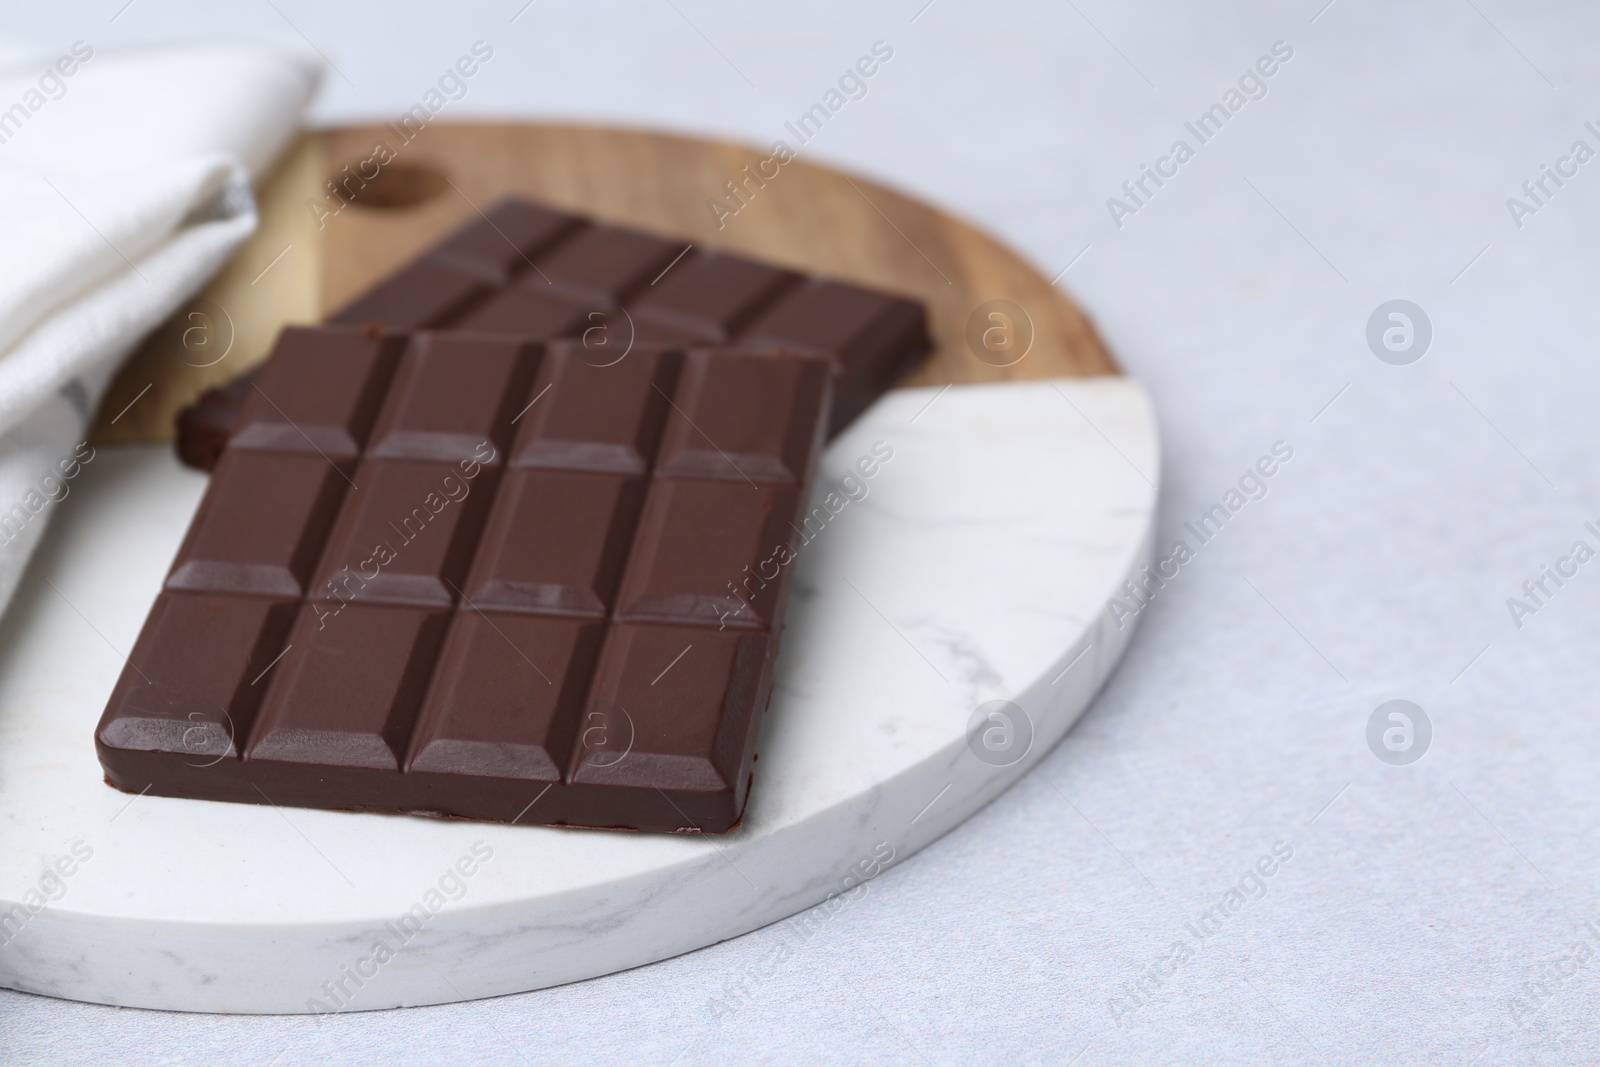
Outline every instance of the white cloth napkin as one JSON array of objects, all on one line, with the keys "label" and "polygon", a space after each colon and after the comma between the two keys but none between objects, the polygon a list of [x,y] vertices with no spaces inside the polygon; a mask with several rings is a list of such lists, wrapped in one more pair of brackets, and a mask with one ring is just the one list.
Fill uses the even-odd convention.
[{"label": "white cloth napkin", "polygon": [[315,58],[270,45],[218,41],[105,53],[84,42],[49,51],[28,51],[0,42],[0,610],[8,602],[55,506],[93,451],[82,445],[88,423],[116,367],[148,333],[205,283],[257,225],[249,181],[260,176],[292,138],[321,74]]}]

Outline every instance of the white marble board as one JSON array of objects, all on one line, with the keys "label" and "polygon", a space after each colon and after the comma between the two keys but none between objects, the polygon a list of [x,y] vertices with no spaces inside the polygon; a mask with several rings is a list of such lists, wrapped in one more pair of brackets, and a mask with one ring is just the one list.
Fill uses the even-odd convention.
[{"label": "white marble board", "polygon": [[[539,988],[635,967],[717,942],[830,901],[947,832],[1015,781],[1066,732],[1110,674],[1135,627],[1107,615],[1107,602],[1148,561],[1160,462],[1156,428],[1144,389],[1128,378],[1108,377],[895,391],[827,449],[819,494],[880,440],[894,456],[802,553],[773,702],[760,741],[755,784],[742,828],[722,838],[624,834],[132,797],[103,784],[91,732],[204,488],[204,476],[180,467],[164,445],[102,449],[57,508],[48,538],[0,628],[0,985],[74,999],[149,1008],[223,1012],[323,1012],[439,1003]],[[969,733],[975,709],[997,699],[1020,706],[1009,736],[996,719]]]}]

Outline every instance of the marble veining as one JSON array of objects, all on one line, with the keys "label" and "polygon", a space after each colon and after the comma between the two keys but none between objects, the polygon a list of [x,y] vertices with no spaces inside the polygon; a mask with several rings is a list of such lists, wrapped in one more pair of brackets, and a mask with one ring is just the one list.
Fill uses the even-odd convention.
[{"label": "marble veining", "polygon": [[[74,999],[154,1008],[232,1012],[319,1012],[436,1003],[538,988],[652,962],[726,939],[809,908],[876,875],[889,851],[897,863],[949,830],[1014,782],[1064,734],[1108,676],[1134,630],[1111,623],[1105,602],[1148,558],[1154,503],[1159,444],[1147,397],[1135,381],[1108,378],[975,386],[891,393],[826,451],[820,485],[836,484],[878,440],[895,455],[802,551],[772,707],[761,737],[755,784],[742,829],[721,839],[576,831],[132,797],[103,785],[91,732],[205,484],[159,447],[107,449],[64,503],[0,630],[0,985]],[[1011,766],[992,766],[973,755],[965,731],[976,705],[997,698],[1020,704],[1033,726],[1033,745]]]}]

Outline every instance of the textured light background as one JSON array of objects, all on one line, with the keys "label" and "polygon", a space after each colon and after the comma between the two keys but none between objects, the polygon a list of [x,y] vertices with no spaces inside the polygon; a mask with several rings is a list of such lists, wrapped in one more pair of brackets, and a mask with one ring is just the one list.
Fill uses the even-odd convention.
[{"label": "textured light background", "polygon": [[[106,1064],[515,1063],[1568,1063],[1594,1059],[1600,1035],[1600,918],[1600,663],[1595,654],[1600,562],[1592,562],[1518,629],[1505,602],[1600,520],[1595,349],[1600,160],[1590,162],[1518,230],[1505,200],[1570,147],[1600,115],[1599,8],[1502,0],[1214,2],[1195,12],[1152,2],[812,1],[781,13],[723,0],[467,2],[367,9],[297,0],[9,6],[0,29],[52,48],[82,37],[97,46],[225,33],[307,38],[336,65],[314,114],[319,123],[392,117],[480,37],[497,53],[445,116],[560,117],[656,126],[768,143],[880,38],[895,56],[805,151],[908,189],[993,228],[1067,286],[1154,395],[1164,429],[1163,546],[1281,439],[1295,456],[1154,601],[1123,667],[1083,722],[1032,775],[968,824],[887,874],[807,937],[787,923],[679,959],[579,985],[474,1004],[316,1019],[208,1017],[125,1011],[0,992],[0,1060]],[[1159,155],[1279,39],[1295,50],[1268,86],[1119,230],[1105,200]],[[1393,768],[1367,750],[1367,716],[1389,698],[1415,700],[1433,721],[1433,745],[1419,763]],[[1364,341],[1368,314],[1393,297],[1416,301],[1432,320],[1432,348],[1410,367],[1380,363]],[[1184,928],[1281,840],[1294,857],[1203,942]],[[1114,1019],[1113,998],[1186,936],[1194,952],[1143,1006]]]}]

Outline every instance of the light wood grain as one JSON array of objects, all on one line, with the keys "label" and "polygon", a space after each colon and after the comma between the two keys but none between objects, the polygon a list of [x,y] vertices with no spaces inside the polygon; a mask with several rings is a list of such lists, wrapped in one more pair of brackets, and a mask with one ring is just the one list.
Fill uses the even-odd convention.
[{"label": "light wood grain", "polygon": [[[405,141],[392,126],[329,130],[306,136],[261,189],[262,227],[207,290],[146,343],[118,376],[102,406],[96,441],[169,440],[176,411],[200,393],[264,359],[280,326],[317,320],[504,195],[522,194],[574,211],[682,237],[698,247],[725,249],[914,296],[927,303],[936,350],[905,386],[1121,373],[1082,311],[1009,248],[955,217],[865,179],[797,159],[781,164],[760,150],[654,133],[560,125],[433,125]],[[976,317],[978,334],[993,324],[1013,330],[1010,350],[979,359],[968,333]],[[219,363],[196,327],[221,329],[212,319],[231,321],[233,349]],[[347,205],[324,184],[377,169],[376,179],[345,182],[354,197]],[[1015,304],[1024,315],[991,320],[990,301]],[[1015,363],[1019,343],[1031,326],[1032,343]],[[115,426],[108,422],[132,402]]]}]

